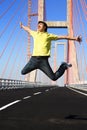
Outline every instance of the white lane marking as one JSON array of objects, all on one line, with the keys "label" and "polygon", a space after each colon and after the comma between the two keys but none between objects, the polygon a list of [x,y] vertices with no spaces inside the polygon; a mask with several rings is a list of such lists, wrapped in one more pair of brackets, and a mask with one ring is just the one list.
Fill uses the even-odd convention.
[{"label": "white lane marking", "polygon": [[36,92],[38,93],[34,93],[33,95],[37,95],[43,93],[41,92]]},{"label": "white lane marking", "polygon": [[44,90],[47,92],[50,90],[48,89]]},{"label": "white lane marking", "polygon": [[[0,110],[1,111],[17,103],[21,101],[22,100],[17,100],[15,101],[10,103],[6,105],[1,107]],[[34,93],[33,95],[37,95],[43,93],[41,92],[36,92],[38,93]],[[27,99],[31,97],[32,96],[26,96],[28,97],[24,97],[23,99]],[[48,91],[49,91],[49,90],[48,89]]]},{"label": "white lane marking", "polygon": [[27,99],[31,97],[32,96],[27,96],[22,99]]},{"label": "white lane marking", "polygon": [[87,96],[87,94],[82,92],[69,87],[66,87],[69,89],[81,94],[85,96]]},{"label": "white lane marking", "polygon": [[0,111],[6,109],[6,108],[15,104],[21,101],[22,100],[17,100],[15,101],[10,103],[0,108]]}]

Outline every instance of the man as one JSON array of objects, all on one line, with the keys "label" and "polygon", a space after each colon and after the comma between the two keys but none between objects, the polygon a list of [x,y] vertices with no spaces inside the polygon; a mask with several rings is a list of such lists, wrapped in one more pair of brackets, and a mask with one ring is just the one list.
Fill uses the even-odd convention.
[{"label": "man", "polygon": [[24,26],[21,22],[20,25],[20,27],[24,29],[26,31],[32,36],[34,40],[34,44],[33,53],[29,61],[25,66],[21,72],[23,75],[28,73],[36,69],[39,69],[45,73],[50,79],[54,81],[61,77],[68,68],[72,66],[71,64],[64,62],[60,65],[59,69],[54,73],[51,68],[49,64],[48,59],[50,57],[51,43],[52,40],[66,39],[69,40],[75,40],[79,42],[81,42],[82,38],[81,40],[81,37],[77,36],[79,37],[62,36],[58,36],[53,34],[49,34],[47,31],[47,27],[48,28],[46,23],[44,21],[40,21],[38,22],[37,31],[35,31],[31,30],[28,26]]}]

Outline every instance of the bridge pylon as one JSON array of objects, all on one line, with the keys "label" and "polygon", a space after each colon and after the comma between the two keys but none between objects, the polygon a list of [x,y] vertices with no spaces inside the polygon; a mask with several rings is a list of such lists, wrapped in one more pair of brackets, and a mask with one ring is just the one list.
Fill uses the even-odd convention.
[{"label": "bridge pylon", "polygon": [[[45,9],[44,5],[45,7],[45,0],[38,0],[38,20],[41,20],[46,22],[49,28],[67,28],[68,30],[68,35],[73,36],[73,24],[72,19],[73,21],[72,11],[73,13],[72,8],[72,0],[67,0],[67,13],[66,11],[67,15],[67,20],[65,21],[45,21],[45,16],[44,12],[47,13],[43,10]],[[65,81],[64,79],[65,84],[70,84],[74,83],[79,82],[78,65],[77,67],[76,53],[75,46],[73,41],[68,41],[66,50],[67,48],[67,52],[66,56],[67,54],[66,62],[70,62],[72,64],[72,68],[68,69],[65,75]]]},{"label": "bridge pylon", "polygon": [[[45,18],[46,13],[45,10],[45,0],[38,0],[38,21],[45,21],[47,24],[49,28],[67,28],[68,32],[68,35],[73,36],[73,27],[72,18],[73,20],[72,11],[72,1],[74,0],[67,0],[67,13],[66,11],[67,16],[67,20],[65,21],[46,21]],[[77,67],[76,53],[75,46],[73,41],[68,41],[67,44],[66,48],[67,52],[66,57],[67,55],[66,62],[70,62],[72,64],[72,68],[68,69],[66,73],[65,72],[65,76],[64,83],[66,84],[70,84],[74,83],[79,82],[78,65]],[[34,79],[36,79],[36,73],[34,70],[33,79],[33,81],[35,81]]]}]

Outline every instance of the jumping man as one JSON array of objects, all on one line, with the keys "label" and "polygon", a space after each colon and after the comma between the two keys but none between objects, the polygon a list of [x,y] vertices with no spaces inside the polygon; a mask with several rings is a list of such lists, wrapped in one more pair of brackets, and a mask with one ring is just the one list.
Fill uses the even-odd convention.
[{"label": "jumping man", "polygon": [[80,42],[82,41],[81,37],[77,36],[79,37],[62,36],[60,36],[48,33],[47,30],[48,26],[47,25],[44,21],[39,21],[37,27],[37,31],[35,31],[31,29],[27,26],[24,26],[21,22],[20,24],[20,28],[22,28],[26,31],[32,36],[34,40],[34,44],[33,53],[29,61],[25,66],[21,72],[21,74],[25,75],[26,74],[36,69],[39,69],[45,73],[51,80],[55,81],[63,75],[65,71],[66,70],[73,65],[65,62],[64,62],[60,65],[59,69],[54,73],[51,67],[50,66],[48,59],[50,57],[51,45],[51,41],[54,40],[66,39],[67,40],[74,40]]}]

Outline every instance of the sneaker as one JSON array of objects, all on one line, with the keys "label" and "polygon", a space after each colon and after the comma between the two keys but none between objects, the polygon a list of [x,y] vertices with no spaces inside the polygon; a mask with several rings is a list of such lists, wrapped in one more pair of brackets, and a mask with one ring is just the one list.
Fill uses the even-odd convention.
[{"label": "sneaker", "polygon": [[62,62],[61,67],[65,67],[63,68],[68,69],[70,67],[72,67],[72,64],[64,62]]}]

